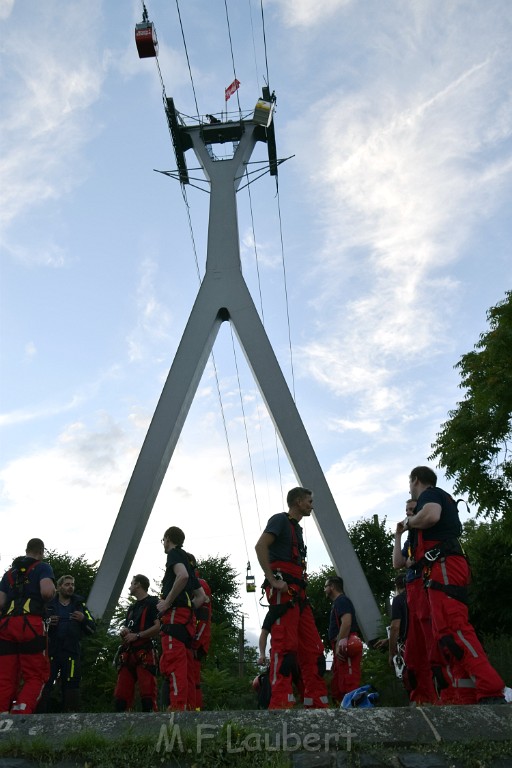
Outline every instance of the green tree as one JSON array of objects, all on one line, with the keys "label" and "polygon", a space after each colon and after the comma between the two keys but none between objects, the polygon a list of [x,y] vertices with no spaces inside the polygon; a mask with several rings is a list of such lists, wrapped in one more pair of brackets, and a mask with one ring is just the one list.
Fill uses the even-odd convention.
[{"label": "green tree", "polygon": [[210,586],[212,593],[212,617],[211,640],[209,652],[204,662],[203,679],[204,704],[206,709],[235,709],[256,707],[256,698],[249,683],[257,673],[257,651],[242,638],[242,614],[240,590],[241,576],[231,565],[227,555],[215,555],[198,561],[198,568],[200,575]]},{"label": "green tree", "polygon": [[392,566],[392,556],[394,536],[386,527],[386,518],[380,521],[372,518],[362,519],[348,527],[348,534],[374,596],[382,611],[387,611],[394,577],[394,570]]},{"label": "green tree", "polygon": [[331,608],[331,602],[326,597],[324,593],[324,587],[326,579],[337,575],[333,566],[324,565],[317,571],[309,574],[308,579],[307,594],[313,613],[316,625],[322,639],[324,646],[328,652],[331,648],[328,637],[328,632]]},{"label": "green tree", "polygon": [[229,625],[239,626],[241,619],[240,586],[240,576],[229,562],[229,556],[216,555],[197,561],[200,576],[208,583],[211,589],[213,598],[212,605],[213,605],[212,620],[219,624],[225,622]]},{"label": "green tree", "polygon": [[[362,567],[374,596],[382,611],[387,613],[390,596],[392,590],[395,573],[392,565],[393,535],[386,527],[386,518],[379,522],[373,518],[365,518],[348,527],[348,534]],[[324,592],[324,586],[326,578],[337,575],[333,566],[324,565],[316,572],[309,575],[308,582],[308,595],[312,608],[315,620],[326,649],[330,649],[328,638],[328,627],[331,604],[326,598]],[[345,587],[349,582],[349,576],[345,575]]]},{"label": "green tree", "polygon": [[46,550],[44,560],[48,562],[53,569],[56,581],[62,576],[67,575],[72,575],[75,580],[75,593],[86,599],[89,593],[95,578],[98,568],[98,562],[89,563],[85,558],[85,553],[75,558],[68,553],[60,554],[53,550]]},{"label": "green tree", "polygon": [[470,588],[470,615],[476,629],[487,636],[512,635],[512,604],[509,597],[512,587],[512,559],[510,551],[510,544],[503,532],[504,524],[501,520],[490,523],[477,524],[473,519],[464,523],[463,538],[463,545],[469,560],[472,572],[472,582]]},{"label": "green tree", "polygon": [[505,299],[487,311],[490,330],[482,334],[473,351],[465,354],[455,366],[461,373],[460,388],[467,390],[465,398],[448,414],[449,418],[442,426],[432,446],[434,450],[430,458],[436,460],[445,470],[447,477],[454,480],[455,493],[466,494],[485,518],[494,519],[502,513],[506,521],[505,531],[510,539],[512,535],[512,368],[511,361],[512,339],[512,291],[507,291]]}]

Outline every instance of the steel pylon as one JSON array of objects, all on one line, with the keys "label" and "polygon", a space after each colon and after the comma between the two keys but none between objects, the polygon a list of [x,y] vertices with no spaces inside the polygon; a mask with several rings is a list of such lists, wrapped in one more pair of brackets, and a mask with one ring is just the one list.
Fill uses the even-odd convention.
[{"label": "steel pylon", "polygon": [[[89,607],[96,616],[108,619],[112,616],[128,574],[221,324],[227,320],[231,323],[269,412],[299,484],[313,489],[315,502],[314,519],[334,566],[345,582],[345,591],[354,603],[359,625],[367,642],[377,638],[380,632],[381,616],[322,470],[281,370],[241,271],[236,195],[248,161],[257,141],[266,141],[267,131],[253,119],[241,120],[237,123],[185,126],[174,121],[178,146],[177,156],[181,179],[187,179],[183,151],[193,149],[210,184],[210,200],[206,271],[129,483],[88,600]],[[231,159],[215,159],[211,145],[233,141],[234,151]]]}]

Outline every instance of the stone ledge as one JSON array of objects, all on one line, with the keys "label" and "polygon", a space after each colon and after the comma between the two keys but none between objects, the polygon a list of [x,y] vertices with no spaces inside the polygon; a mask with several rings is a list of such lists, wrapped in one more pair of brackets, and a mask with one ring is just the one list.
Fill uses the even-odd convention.
[{"label": "stone ledge", "polygon": [[415,745],[436,745],[451,743],[468,744],[472,742],[512,740],[512,706],[479,706],[396,708],[263,711],[236,711],[156,713],[82,713],[21,716],[0,715],[0,743],[12,738],[25,740],[37,737],[47,739],[56,746],[70,737],[83,732],[93,732],[112,740],[128,736],[159,740],[186,736],[189,742],[206,745],[208,741],[223,733],[228,747],[237,744],[237,738],[253,740],[245,742],[250,746],[258,740],[274,749],[346,749],[348,744],[369,744],[393,747],[405,747]]}]

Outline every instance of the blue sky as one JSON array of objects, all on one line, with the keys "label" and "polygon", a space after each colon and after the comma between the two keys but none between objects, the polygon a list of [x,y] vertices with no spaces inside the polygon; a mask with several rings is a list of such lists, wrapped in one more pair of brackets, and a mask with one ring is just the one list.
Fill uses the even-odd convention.
[{"label": "blue sky", "polygon": [[[403,514],[409,468],[427,461],[436,432],[461,395],[455,364],[486,329],[486,311],[511,288],[510,225],[512,162],[511,32],[512,8],[508,0],[401,2],[397,0],[267,0],[264,5],[269,80],[278,97],[275,124],[279,158],[294,156],[280,167],[278,200],[274,180],[266,176],[238,194],[242,269],[259,311],[262,303],[266,329],[346,524],[375,513],[393,525]],[[162,105],[162,88],[155,60],[139,60],[134,43],[134,24],[141,19],[141,3],[0,1],[1,41],[1,413],[0,498],[4,535],[0,549],[2,567],[23,550],[28,536],[42,536],[50,548],[100,559],[198,289],[198,280],[187,214],[179,184],[153,171],[174,169],[175,163]],[[242,575],[249,557],[258,583],[261,575],[252,548],[268,516],[283,509],[285,491],[296,483],[281,450],[278,462],[274,432],[242,355],[224,323],[214,349],[236,481],[235,492],[212,364],[208,364],[132,568],[160,580],[164,563],[158,540],[168,525],[181,525],[197,558],[226,553]],[[224,1],[180,3],[193,89],[175,3],[153,0],[146,5],[159,37],[159,62],[165,89],[185,115],[203,114],[224,109],[224,89],[234,78]],[[259,0],[227,0],[241,109],[250,111],[260,94],[266,71]],[[205,265],[208,195],[188,187],[187,196],[201,275]],[[328,561],[312,520],[306,524],[311,570]],[[248,626],[255,631],[261,614],[252,596],[242,595]],[[290,317],[293,383],[287,324]],[[263,146],[252,159],[264,159]]]}]

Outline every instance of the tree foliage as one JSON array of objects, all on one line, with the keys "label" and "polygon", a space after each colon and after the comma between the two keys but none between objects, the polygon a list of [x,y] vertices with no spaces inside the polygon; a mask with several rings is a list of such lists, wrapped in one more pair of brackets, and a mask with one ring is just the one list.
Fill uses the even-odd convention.
[{"label": "tree foliage", "polygon": [[392,565],[392,556],[394,536],[386,527],[386,518],[380,521],[369,518],[364,518],[348,527],[348,535],[360,562],[376,601],[382,610],[387,610],[394,577],[394,571]]},{"label": "tree foliage", "polygon": [[466,390],[466,397],[448,414],[449,418],[442,426],[432,446],[434,450],[430,459],[436,459],[445,470],[447,477],[453,478],[455,491],[466,494],[484,516],[494,520],[501,512],[507,519],[507,528],[509,537],[512,526],[512,459],[510,453],[512,443],[512,291],[507,291],[505,299],[488,310],[487,316],[490,328],[487,332],[482,334],[473,351],[464,355],[455,367],[460,370],[461,378],[460,387]]},{"label": "tree foliage", "polygon": [[307,594],[313,613],[316,625],[322,639],[324,646],[327,651],[331,651],[328,635],[329,622],[332,602],[324,595],[324,587],[326,579],[337,575],[335,569],[331,566],[323,565],[318,572],[311,573],[308,577]]},{"label": "tree foliage", "polygon": [[210,586],[212,593],[212,621],[219,624],[225,622],[229,625],[236,626],[240,624],[241,616],[240,591],[240,576],[229,562],[229,556],[217,555],[202,559],[197,562],[200,575]]},{"label": "tree foliage", "polygon": [[509,540],[503,534],[504,522],[500,521],[477,524],[473,519],[464,523],[463,544],[471,566],[472,574],[472,581],[470,589],[470,611],[471,619],[478,631],[487,636],[512,635],[512,603],[509,598],[512,587],[512,560]]},{"label": "tree foliage", "polygon": [[85,558],[84,554],[77,557],[71,556],[68,552],[60,554],[53,550],[45,550],[44,560],[53,568],[56,582],[61,576],[72,575],[75,580],[75,593],[86,599],[92,587],[98,568],[98,562],[88,563]]},{"label": "tree foliage", "polygon": [[[376,601],[383,611],[387,608],[394,578],[394,571],[392,565],[393,534],[386,528],[386,518],[379,522],[372,518],[365,518],[348,527],[348,534],[360,562]],[[308,582],[308,597],[311,604],[316,624],[326,649],[330,650],[328,639],[328,628],[331,604],[324,594],[324,585],[327,578],[337,575],[333,566],[324,565],[316,572],[309,575]],[[344,581],[345,587],[349,587],[350,576],[345,574]]]}]

